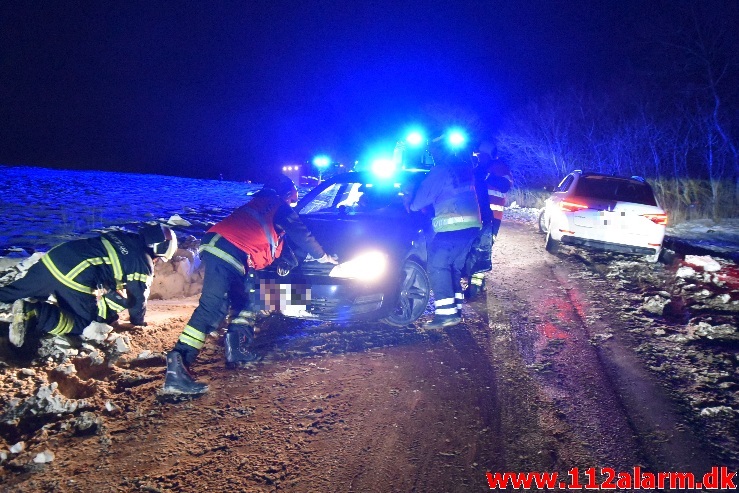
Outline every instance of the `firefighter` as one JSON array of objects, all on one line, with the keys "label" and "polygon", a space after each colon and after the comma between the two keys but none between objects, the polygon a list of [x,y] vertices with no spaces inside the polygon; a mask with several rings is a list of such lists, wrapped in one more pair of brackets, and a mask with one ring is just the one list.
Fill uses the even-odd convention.
[{"label": "firefighter", "polygon": [[510,169],[506,163],[498,157],[494,147],[487,143],[482,143],[477,154],[477,164],[475,168],[475,182],[483,225],[480,234],[474,243],[467,258],[465,266],[465,273],[468,277],[468,287],[465,294],[468,299],[472,299],[485,290],[485,272],[492,271],[492,248],[499,232],[506,203],[506,194],[512,186],[513,182]]},{"label": "firefighter", "polygon": [[463,299],[461,282],[462,272],[468,252],[481,227],[480,211],[474,186],[472,164],[462,151],[453,154],[440,149],[433,152],[434,158],[438,162],[419,185],[409,206],[411,211],[418,211],[432,205],[435,213],[432,222],[434,235],[428,246],[428,268],[434,299],[434,318],[424,326],[428,329],[439,329],[459,324],[461,320],[461,306]]},{"label": "firefighter", "polygon": [[[27,330],[31,327],[37,332],[59,335],[79,335],[93,321],[108,323],[118,319],[116,312],[128,308],[132,325],[145,325],[146,303],[153,278],[154,258],[161,258],[167,262],[177,250],[177,237],[170,228],[157,224],[144,226],[138,233],[111,231],[94,238],[69,241],[53,248],[28,270],[25,276],[0,289],[0,301],[7,303],[13,302],[9,341],[18,347],[23,344]],[[54,303],[48,301],[51,296],[55,299]],[[125,289],[125,298],[121,293]],[[38,301],[24,300],[30,298]]]},{"label": "firefighter", "polygon": [[302,222],[291,206],[298,198],[296,185],[286,176],[280,175],[272,179],[244,205],[220,222],[210,228],[202,240],[200,250],[205,267],[204,282],[199,304],[180,336],[172,351],[167,354],[167,367],[162,394],[182,394],[197,395],[207,392],[208,386],[194,380],[189,370],[204,345],[207,334],[217,329],[229,313],[230,318],[224,340],[226,365],[233,368],[248,364],[259,358],[250,348],[254,335],[253,327],[258,309],[255,272],[272,264],[281,255],[284,234],[288,236],[295,251],[303,258],[309,257],[323,263],[338,263],[328,255]]}]

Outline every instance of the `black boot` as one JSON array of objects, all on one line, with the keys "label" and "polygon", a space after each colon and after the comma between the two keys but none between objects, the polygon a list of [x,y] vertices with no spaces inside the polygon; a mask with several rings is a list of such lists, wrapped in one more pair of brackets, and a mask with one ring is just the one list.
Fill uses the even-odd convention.
[{"label": "black boot", "polygon": [[434,315],[432,320],[424,324],[423,328],[427,330],[439,330],[448,327],[459,325],[462,321],[461,315],[457,314],[451,315]]},{"label": "black boot", "polygon": [[225,347],[225,352],[226,366],[229,368],[236,368],[257,361],[259,356],[248,348],[253,340],[253,333],[251,327],[239,326],[230,326],[226,334],[224,343]]},{"label": "black boot", "polygon": [[485,281],[484,277],[477,277],[476,278],[477,274],[472,276],[470,280],[467,288],[464,293],[465,299],[470,300],[474,299],[481,295],[485,290]]},{"label": "black boot", "polygon": [[170,351],[167,355],[167,367],[164,385],[161,394],[176,394],[199,395],[208,391],[209,386],[195,381],[184,364],[181,353],[175,351]]}]

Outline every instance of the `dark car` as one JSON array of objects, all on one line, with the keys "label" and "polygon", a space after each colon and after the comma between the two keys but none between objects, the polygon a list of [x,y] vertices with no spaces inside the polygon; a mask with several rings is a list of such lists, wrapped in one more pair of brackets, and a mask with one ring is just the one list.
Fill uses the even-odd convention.
[{"label": "dark car", "polygon": [[[279,277],[274,269],[268,269],[261,274],[261,293],[270,308],[280,310],[285,316],[330,321],[382,321],[392,325],[403,326],[413,322],[423,314],[429,301],[430,283],[426,268],[426,251],[425,232],[430,226],[430,220],[421,213],[408,213],[403,204],[404,195],[426,175],[426,170],[401,170],[384,179],[369,172],[349,172],[337,175],[322,183],[305,195],[295,207],[300,217],[328,252],[338,255],[339,265],[324,264],[313,261],[303,262],[284,277]],[[299,259],[303,252],[296,252]]]}]

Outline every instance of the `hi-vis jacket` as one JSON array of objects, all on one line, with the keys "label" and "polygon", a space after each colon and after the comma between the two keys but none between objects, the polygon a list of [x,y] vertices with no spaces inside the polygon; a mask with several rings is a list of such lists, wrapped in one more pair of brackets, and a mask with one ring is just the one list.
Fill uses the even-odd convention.
[{"label": "hi-vis jacket", "polygon": [[286,233],[291,241],[301,250],[319,259],[325,252],[302,222],[296,212],[272,190],[264,189],[254,194],[251,201],[235,210],[232,214],[210,228],[201,249],[224,260],[244,275],[246,266],[239,256],[229,252],[229,246],[221,246],[220,238],[222,238],[248,256],[248,267],[260,270],[268,266],[280,255],[283,245],[283,237]]},{"label": "hi-vis jacket", "polygon": [[431,222],[435,232],[446,232],[481,227],[480,210],[475,190],[472,169],[457,166],[443,165],[438,165],[433,167],[419,186],[413,200],[410,205],[410,210],[417,211],[430,205],[434,206],[434,217]]},{"label": "hi-vis jacket", "polygon": [[128,307],[131,322],[135,324],[143,324],[149,292],[153,278],[153,263],[141,236],[134,233],[116,231],[104,233],[100,237],[70,241],[56,246],[39,260],[59,282],[70,290],[99,298],[105,294],[125,289],[127,296],[127,306],[115,306],[116,311]]}]

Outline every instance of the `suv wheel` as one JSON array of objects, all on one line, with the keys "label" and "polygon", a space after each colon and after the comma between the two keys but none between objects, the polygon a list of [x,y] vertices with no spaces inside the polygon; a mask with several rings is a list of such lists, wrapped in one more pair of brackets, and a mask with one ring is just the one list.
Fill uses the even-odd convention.
[{"label": "suv wheel", "polygon": [[646,256],[646,258],[647,262],[651,263],[655,263],[659,261],[662,252],[661,248],[656,254]]},{"label": "suv wheel", "polygon": [[427,272],[418,262],[411,260],[407,260],[404,265],[403,269],[398,298],[394,309],[391,314],[386,317],[382,321],[392,326],[403,327],[417,320],[424,312],[428,304],[430,295],[430,281]]},{"label": "suv wheel", "polygon": [[540,233],[546,234],[548,231],[548,226],[545,222],[545,208],[543,208],[540,213],[538,219],[538,225]]}]

